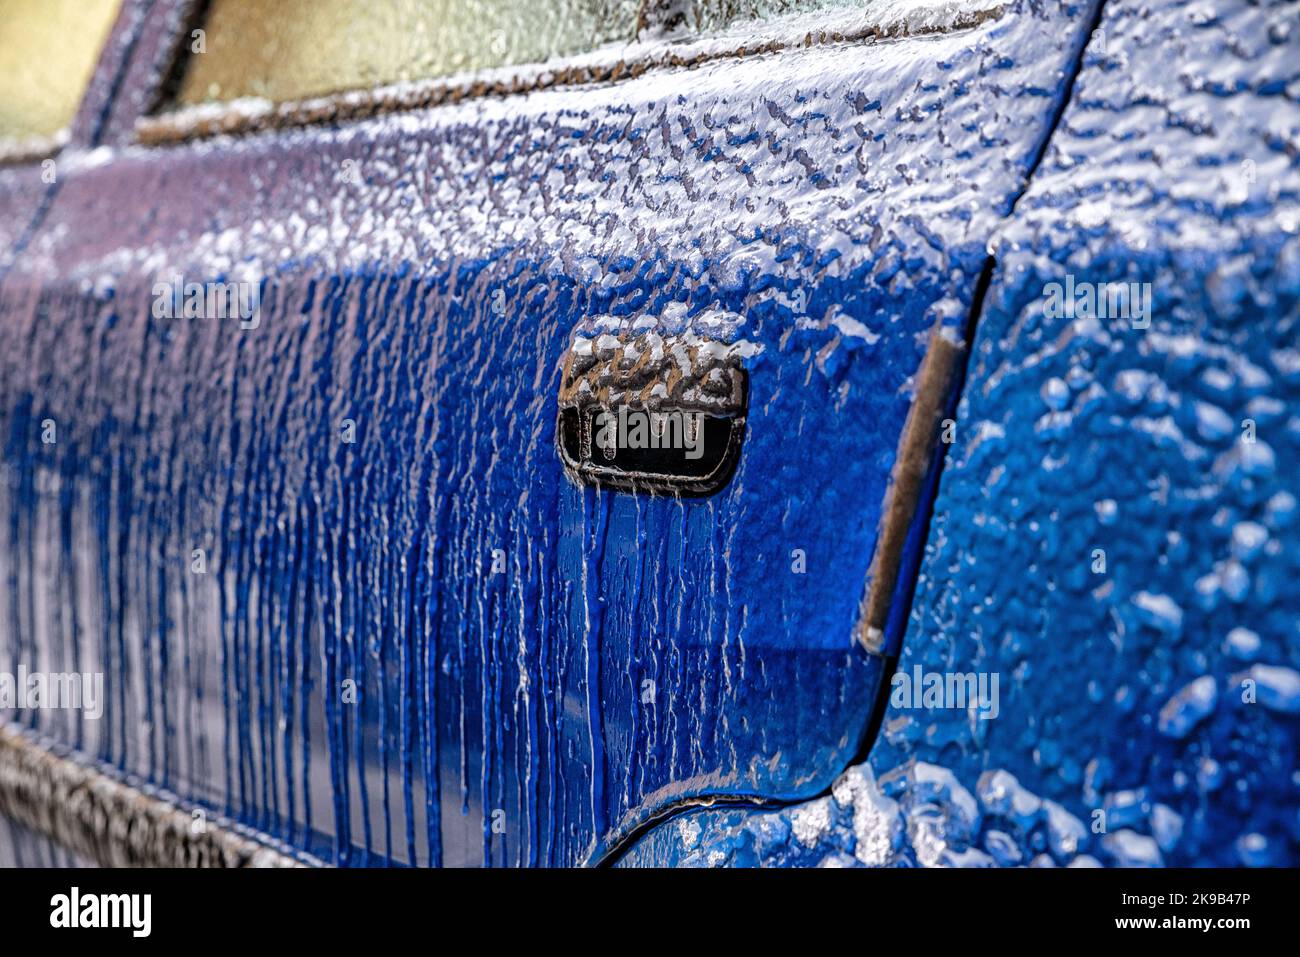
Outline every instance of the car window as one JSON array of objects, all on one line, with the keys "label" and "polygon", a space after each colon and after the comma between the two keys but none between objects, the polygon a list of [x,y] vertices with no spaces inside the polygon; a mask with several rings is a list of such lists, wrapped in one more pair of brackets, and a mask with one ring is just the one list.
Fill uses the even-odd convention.
[{"label": "car window", "polygon": [[13,141],[54,138],[71,123],[118,11],[121,0],[0,0],[0,101],[0,140]]},{"label": "car window", "polygon": [[865,5],[866,0],[501,0],[280,0],[274,4],[253,0],[212,0],[202,25],[186,39],[190,52],[176,99],[184,106],[254,97],[279,102],[496,67],[542,62],[668,29],[689,35],[719,28],[738,21],[830,6]]}]

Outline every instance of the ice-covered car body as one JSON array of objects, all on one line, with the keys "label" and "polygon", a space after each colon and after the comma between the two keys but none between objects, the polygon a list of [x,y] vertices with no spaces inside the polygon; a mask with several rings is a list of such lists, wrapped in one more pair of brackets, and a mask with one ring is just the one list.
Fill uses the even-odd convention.
[{"label": "ice-covered car body", "polygon": [[[0,316],[13,347],[1,361],[0,634],[11,670],[104,675],[103,714],[22,708],[15,743],[156,788],[170,805],[298,857],[341,864],[1287,862],[1296,856],[1297,603],[1284,586],[1295,563],[1297,225],[1295,4],[850,3],[689,37],[669,31],[562,60],[317,99],[171,110],[165,97],[198,9],[158,0],[125,4],[51,183],[37,158],[0,171],[7,219]],[[622,409],[709,414],[725,425],[726,465],[706,475],[602,456],[591,414]]]}]

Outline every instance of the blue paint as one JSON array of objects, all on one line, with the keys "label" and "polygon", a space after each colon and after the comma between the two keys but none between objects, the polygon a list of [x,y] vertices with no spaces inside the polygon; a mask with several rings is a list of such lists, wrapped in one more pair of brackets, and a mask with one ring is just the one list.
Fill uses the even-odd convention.
[{"label": "blue paint", "polygon": [[46,835],[34,831],[5,817],[0,817],[0,868],[35,868],[56,867],[65,868],[94,866],[90,862],[69,851]]},{"label": "blue paint", "polygon": [[[947,462],[900,668],[1001,674],[1001,717],[979,722],[963,711],[890,709],[868,762],[849,771],[832,796],[772,814],[704,812],[653,833],[623,859],[626,864],[1010,864],[1093,866],[1294,866],[1300,859],[1300,631],[1300,600],[1286,585],[1300,571],[1294,521],[1300,458],[1296,348],[1300,309],[1300,248],[1296,240],[1300,166],[1280,131],[1300,126],[1295,5],[1106,2],[1103,47],[1090,46],[1074,95],[1038,173],[996,243],[998,265],[985,307],[960,416],[962,434]],[[1150,282],[1154,300],[1149,330],[1121,320],[1072,321],[1045,314],[1045,287],[1071,273],[1081,282]],[[796,837],[792,822],[824,809],[827,824]]]},{"label": "blue paint", "polygon": [[[1089,14],[1087,6],[1023,3],[976,31],[896,43],[806,50],[603,87],[473,104],[356,124],[112,155],[111,162],[72,168],[39,232],[0,288],[0,321],[22,348],[0,358],[0,437],[4,450],[0,661],[100,662],[110,678],[111,712],[97,725],[27,715],[32,724],[102,759],[337,863],[563,864],[594,860],[654,814],[695,797],[801,800],[823,792],[863,748],[885,665],[852,640],[913,378],[935,324],[962,328],[991,237],[1045,139],[1051,106]],[[706,500],[651,498],[574,487],[553,449],[559,360],[572,335],[604,316],[699,332],[717,312],[744,318],[726,335],[754,342],[747,443],[730,486]],[[256,276],[263,301],[259,325],[152,319],[153,283],[178,272],[195,281]],[[44,418],[60,423],[57,445],[39,442]],[[208,572],[190,572],[192,549],[205,549]],[[362,184],[341,178],[348,158],[362,171]],[[341,442],[343,420],[356,421],[356,443]],[[493,549],[505,552],[507,572],[491,573]]]}]

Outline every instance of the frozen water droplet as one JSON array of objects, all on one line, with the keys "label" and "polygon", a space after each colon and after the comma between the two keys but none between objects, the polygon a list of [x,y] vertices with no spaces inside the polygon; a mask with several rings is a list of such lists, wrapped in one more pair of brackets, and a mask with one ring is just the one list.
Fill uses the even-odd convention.
[{"label": "frozen water droplet", "polygon": [[1198,723],[1212,713],[1217,703],[1218,695],[1217,684],[1213,676],[1206,675],[1195,680],[1181,690],[1168,701],[1159,713],[1158,726],[1160,733],[1172,738],[1181,739],[1186,737]]}]

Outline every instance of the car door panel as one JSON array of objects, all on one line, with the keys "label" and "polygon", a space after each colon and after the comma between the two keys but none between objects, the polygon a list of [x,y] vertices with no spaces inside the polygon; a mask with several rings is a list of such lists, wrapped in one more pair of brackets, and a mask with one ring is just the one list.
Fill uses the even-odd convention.
[{"label": "car door panel", "polygon": [[[597,861],[649,821],[696,801],[790,801],[819,794],[866,746],[888,656],[896,652],[902,608],[866,642],[862,607],[879,568],[897,576],[881,605],[909,593],[925,502],[902,516],[911,559],[879,544],[926,355],[960,353],[992,229],[1022,189],[1091,18],[1090,5],[1013,3],[957,30],[932,11],[920,35],[880,42],[823,42],[599,85],[551,89],[317,127],[281,128],[162,146],[118,145],[104,161],[76,164],[0,292],[0,320],[24,349],[1,360],[0,423],[8,481],[0,483],[2,614],[12,657],[100,663],[111,680],[105,720],[75,725],[32,714],[30,723],[95,757],[338,863],[563,864]],[[563,359],[579,339],[642,342],[647,333],[737,350],[749,381],[744,441],[731,481],[710,497],[655,495],[574,483],[555,449]],[[250,283],[261,301],[254,320],[160,318],[157,307],[176,283]],[[920,441],[913,483],[932,473],[935,442]],[[946,407],[956,362],[933,385]],[[58,424],[58,443],[40,441],[44,422]]]}]

